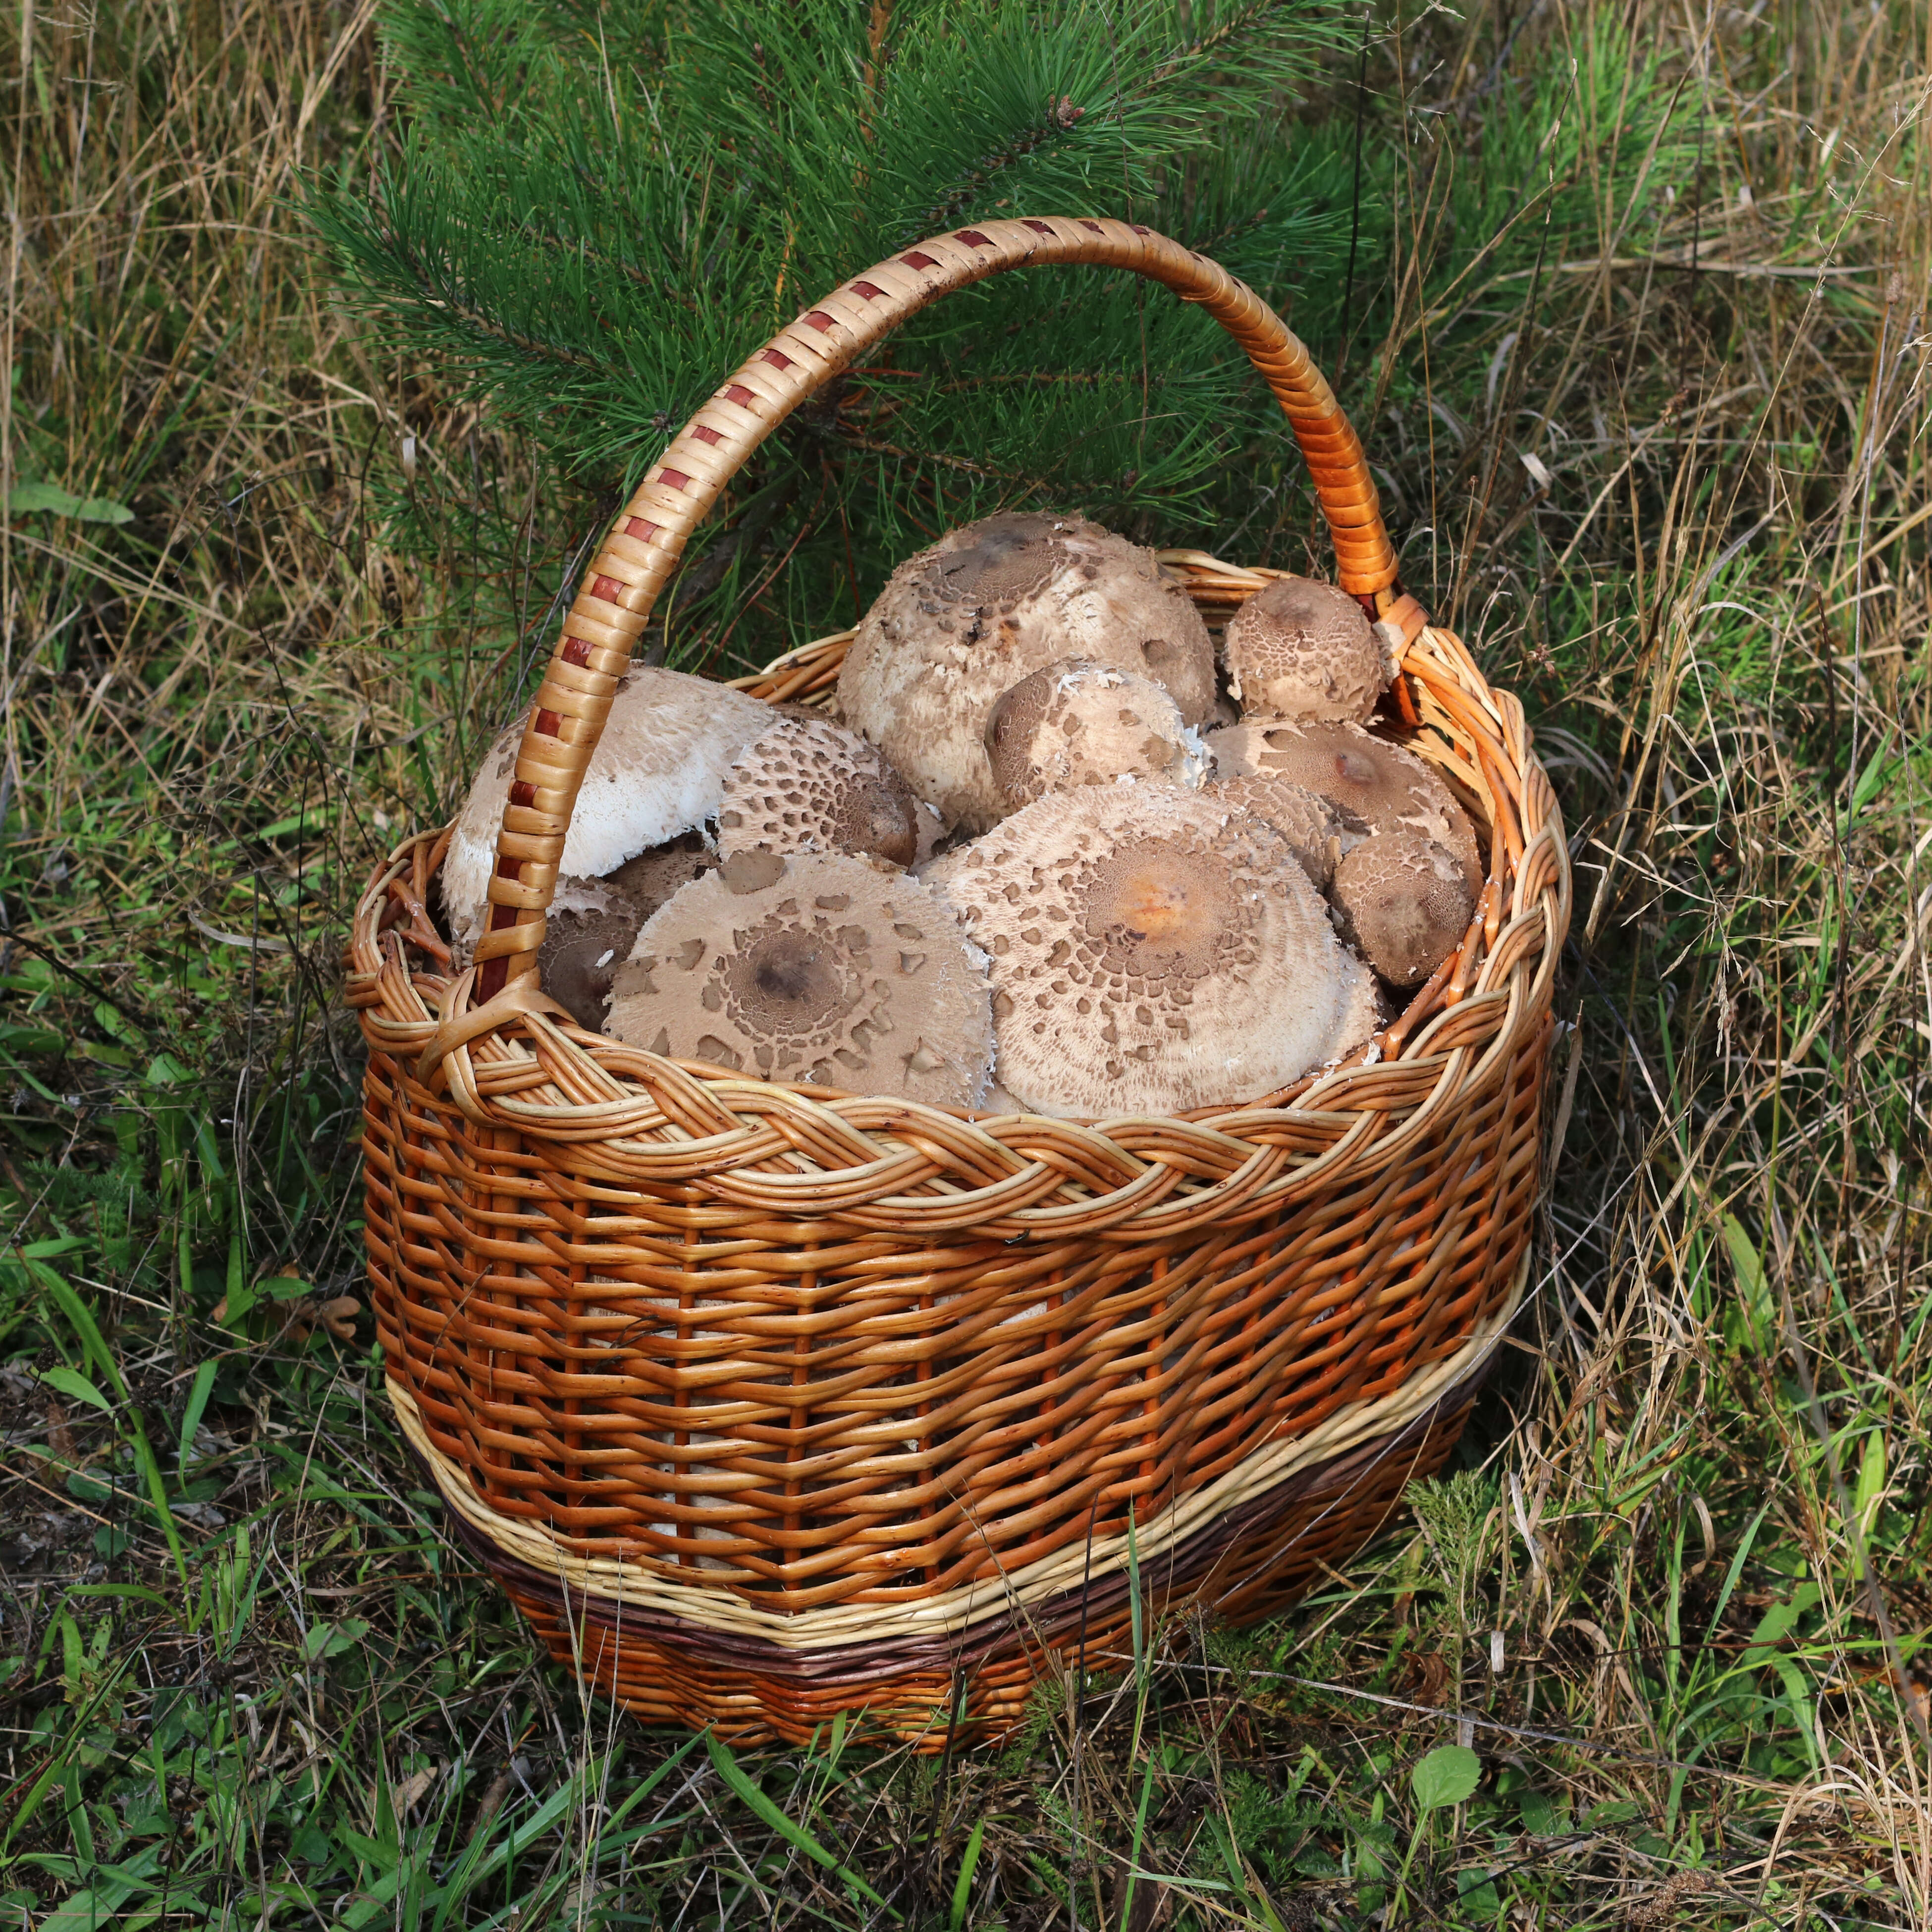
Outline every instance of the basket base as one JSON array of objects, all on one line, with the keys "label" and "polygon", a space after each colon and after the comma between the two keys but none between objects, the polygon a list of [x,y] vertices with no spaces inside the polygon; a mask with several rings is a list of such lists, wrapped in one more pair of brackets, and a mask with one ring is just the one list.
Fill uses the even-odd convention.
[{"label": "basket base", "polygon": [[[450,1527],[502,1586],[557,1664],[646,1723],[706,1728],[734,1744],[806,1743],[842,1711],[862,1736],[894,1738],[922,1753],[999,1738],[1019,1724],[1034,1686],[1044,1679],[1118,1658],[1130,1644],[1132,1612],[1127,1577],[1118,1570],[1016,1616],[994,1619],[952,1640],[915,1639],[796,1651],[574,1592],[506,1554],[449,1510]],[[1304,1470],[1169,1549],[1142,1571],[1147,1610],[1156,1616],[1198,1610],[1238,1628],[1287,1606],[1381,1532],[1410,1482],[1434,1474],[1452,1452],[1489,1365],[1486,1362],[1403,1429]]]}]

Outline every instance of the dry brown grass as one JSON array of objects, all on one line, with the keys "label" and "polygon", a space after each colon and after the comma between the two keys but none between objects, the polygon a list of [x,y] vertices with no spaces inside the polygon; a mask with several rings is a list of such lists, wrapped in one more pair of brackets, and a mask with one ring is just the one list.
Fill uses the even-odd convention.
[{"label": "dry brown grass", "polygon": [[[1348,395],[1384,466],[1407,570],[1523,690],[1563,790],[1582,884],[1553,1128],[1562,1142],[1533,1310],[1475,1438],[1477,1455],[1418,1498],[1412,1529],[1252,1640],[1154,1636],[1087,1713],[1078,1798],[1065,1706],[1005,1756],[942,1774],[824,1752],[760,1767],[792,1813],[895,1902],[942,1921],[976,1822],[969,1922],[1364,1924],[1407,1866],[1402,1922],[1685,1925],[1928,1921],[1928,288],[1932,282],[1931,19],[1921,6],[1706,11],[1634,0],[1628,47],[1660,51],[1648,77],[1592,7],[1427,14],[1377,45],[1369,75],[1401,136],[1393,251],[1367,266]],[[88,1861],[173,1845],[176,1917],[454,1894],[464,1846],[498,1846],[556,1800],[523,1875],[472,1866],[448,1923],[865,1913],[734,1799],[700,1750],[620,1828],[615,1806],[665,1756],[532,1664],[414,1502],[365,1357],[313,1330],[313,1302],[354,1286],[353,1035],[330,1004],[345,897],[401,827],[446,805],[482,731],[501,716],[596,506],[452,402],[433,372],[368,352],[332,304],[287,201],[298,171],[389,138],[370,7],[211,0],[15,15],[0,58],[18,76],[0,485],[32,477],[128,505],[122,525],[15,515],[0,554],[2,1687],[17,1828],[0,1882],[46,1901],[83,1886]],[[1591,211],[1529,266],[1457,275],[1525,181],[1540,222],[1520,75],[1587,137],[1570,191]],[[103,1375],[33,1268],[64,1270],[98,1314],[133,1400],[100,1413],[39,1378]],[[1485,1758],[1481,1795],[1454,1813],[1413,1809],[1410,1762],[1460,1725]],[[166,1745],[165,1840],[142,1835],[144,1764],[183,1688],[206,1708]],[[131,1415],[168,1485],[187,1484],[180,1570],[149,1512]],[[305,1285],[237,1327],[213,1318],[220,1296],[270,1277]],[[1636,171],[1688,145],[1660,218]],[[385,1838],[413,1774],[439,1766],[415,1828]]]}]

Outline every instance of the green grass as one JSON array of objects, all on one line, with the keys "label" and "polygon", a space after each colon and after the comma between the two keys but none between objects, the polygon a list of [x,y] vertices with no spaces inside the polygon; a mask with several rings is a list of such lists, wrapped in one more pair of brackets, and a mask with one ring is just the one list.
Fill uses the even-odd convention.
[{"label": "green grass", "polygon": [[[481,741],[516,701],[575,553],[603,512],[594,481],[567,486],[430,369],[379,355],[332,302],[290,204],[301,170],[370,165],[399,111],[366,20],[315,0],[132,0],[123,8],[10,18],[4,551],[0,551],[0,1897],[34,1925],[1268,1927],[1912,1927],[1932,1919],[1928,1668],[1928,890],[1929,42],[1922,8],[1683,14],[1651,4],[1380,16],[1363,66],[1364,198],[1355,281],[1299,313],[1370,442],[1409,580],[1528,703],[1575,838],[1580,912],[1563,981],[1552,1126],[1562,1139],[1527,1310],[1451,1475],[1419,1490],[1394,1532],[1289,1616],[1240,1635],[1156,1622],[1083,1686],[1050,1685],[1006,1744],[922,1762],[827,1730],[808,1750],[742,1754],[634,1724],[550,1668],[443,1530],[386,1413],[362,1286],[355,1181],[358,1039],[332,992],[345,906],[391,841],[446,808]],[[1274,442],[1254,448],[1214,512],[1224,554],[1293,565],[1310,542],[1307,500]],[[1352,157],[1358,78],[1348,61],[1306,112],[1310,146]],[[753,658],[793,640],[760,608],[731,642]]]}]

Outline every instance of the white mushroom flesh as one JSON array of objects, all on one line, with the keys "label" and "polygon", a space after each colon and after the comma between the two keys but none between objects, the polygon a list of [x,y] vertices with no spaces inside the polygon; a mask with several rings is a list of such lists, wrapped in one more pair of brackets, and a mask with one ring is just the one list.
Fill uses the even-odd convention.
[{"label": "white mushroom flesh", "polygon": [[[602,734],[589,762],[565,839],[559,874],[586,880],[606,875],[627,860],[703,825],[717,810],[726,772],[737,752],[770,727],[773,712],[764,701],[709,680],[656,668],[630,670],[620,682]],[[466,962],[487,917],[487,890],[525,724],[520,718],[501,733],[485,758],[454,825],[440,874],[443,902],[460,962]]]}]

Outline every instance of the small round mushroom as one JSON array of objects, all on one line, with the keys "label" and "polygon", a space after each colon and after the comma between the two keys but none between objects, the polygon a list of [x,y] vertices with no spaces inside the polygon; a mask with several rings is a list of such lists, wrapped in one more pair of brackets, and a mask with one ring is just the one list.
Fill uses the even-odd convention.
[{"label": "small round mushroom", "polygon": [[1389,679],[1387,655],[1361,606],[1340,588],[1310,579],[1289,576],[1274,580],[1240,607],[1225,628],[1223,652],[1230,693],[1240,701],[1244,716],[1268,716],[1308,719],[1346,719],[1366,724]]},{"label": "small round mushroom", "polygon": [[842,664],[836,696],[844,722],[870,740],[951,825],[976,832],[1001,818],[1010,808],[992,774],[983,740],[988,715],[998,696],[1030,673],[1066,657],[1081,657],[1149,676],[1172,694],[1185,724],[1199,725],[1211,716],[1216,695],[1213,647],[1204,622],[1183,589],[1164,577],[1152,553],[1076,516],[1004,512],[950,532],[933,546],[900,566],[862,622]]},{"label": "small round mushroom", "polygon": [[1435,971],[1462,937],[1474,911],[1475,896],[1456,856],[1439,842],[1411,829],[1402,828],[1379,834],[1350,850],[1336,867],[1331,895],[1343,936],[1361,952],[1382,978],[1400,988],[1415,986]]},{"label": "small round mushroom", "polygon": [[1197,731],[1184,722],[1171,694],[1150,679],[1087,659],[1070,658],[1034,671],[1003,693],[992,709],[985,735],[994,777],[1011,806],[1022,806],[1051,791],[1146,776],[1196,790],[1210,764]]},{"label": "small round mushroom", "polygon": [[1324,907],[1282,837],[1261,818],[1170,787],[1123,785],[1052,794],[1021,809],[973,844],[938,859],[926,875],[963,914],[969,935],[989,954],[1000,1082],[1031,1111],[1062,1116],[1161,1114],[1264,1095],[1296,1078],[1329,1053],[1348,991],[1342,953]]},{"label": "small round mushroom", "polygon": [[1249,723],[1207,736],[1220,779],[1264,772],[1293,781],[1345,808],[1376,833],[1406,828],[1422,832],[1447,847],[1462,866],[1472,891],[1479,890],[1486,873],[1472,825],[1438,775],[1416,755],[1345,720]]},{"label": "small round mushroom", "polygon": [[970,1108],[982,1094],[992,1069],[992,1028],[983,959],[963,936],[956,915],[920,883],[849,855],[741,851],[676,894],[644,927],[615,980],[608,1027],[612,1036],[660,1054],[741,1070],[748,1075]]},{"label": "small round mushroom", "polygon": [[604,1024],[615,973],[629,955],[640,926],[680,888],[716,866],[718,860],[700,832],[692,832],[638,854],[602,880],[560,879],[538,953],[539,983],[585,1028],[598,1031]]},{"label": "small round mushroom", "polygon": [[1254,812],[1270,823],[1285,838],[1318,892],[1327,892],[1340,853],[1368,834],[1368,826],[1345,808],[1304,787],[1270,772],[1211,781],[1204,789],[1205,794],[1234,808]]},{"label": "small round mushroom", "polygon": [[[621,678],[581,785],[559,865],[560,880],[603,878],[631,857],[697,828],[716,812],[727,770],[739,751],[770,727],[772,711],[763,701],[711,681],[658,668],[638,667]],[[487,889],[526,720],[521,716],[501,733],[484,760],[455,824],[441,873],[442,894],[459,959],[466,961],[486,917]]]},{"label": "small round mushroom", "polygon": [[718,814],[718,849],[725,857],[740,850],[762,850],[775,853],[837,851],[877,856],[901,868],[911,866],[920,855],[922,822],[914,794],[876,748],[856,734],[821,717],[783,717],[739,753],[724,782]]}]

